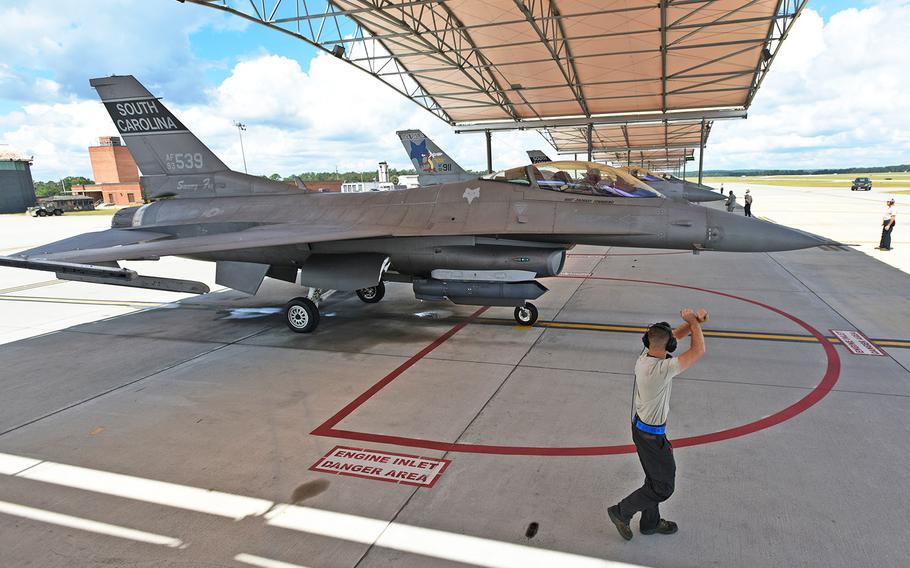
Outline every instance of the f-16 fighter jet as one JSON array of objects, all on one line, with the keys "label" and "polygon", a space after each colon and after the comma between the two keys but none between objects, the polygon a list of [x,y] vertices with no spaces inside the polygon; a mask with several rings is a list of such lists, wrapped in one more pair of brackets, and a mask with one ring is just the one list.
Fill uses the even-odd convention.
[{"label": "f-16 fighter jet", "polygon": [[444,152],[420,130],[396,131],[418,174],[418,185],[422,187],[465,181],[476,180],[479,176],[466,171]]},{"label": "f-16 fighter jet", "polygon": [[652,172],[642,167],[634,166],[622,167],[640,180],[672,199],[684,200],[696,203],[723,200],[725,196],[713,191],[708,187],[676,178],[668,174],[660,174]]},{"label": "f-16 fighter jet", "polygon": [[417,298],[473,305],[510,306],[519,324],[530,325],[537,320],[537,309],[530,303],[548,290],[536,279],[560,274],[568,251],[574,244],[722,251],[775,251],[805,248],[829,243],[819,237],[775,224],[666,199],[629,173],[596,163],[562,162],[516,167],[475,180],[400,191],[357,193],[314,193],[230,170],[163,105],[132,76],[115,76],[91,80],[140,169],[145,196],[154,202],[118,211],[109,230],[80,235],[0,258],[0,265],[51,271],[62,279],[198,293],[209,291],[199,282],[139,275],[116,264],[122,260],[152,260],[171,255],[215,262],[217,283],[254,295],[267,275],[309,288],[309,292],[288,302],[283,313],[287,326],[295,332],[312,332],[319,322],[318,302],[332,290],[355,291],[363,302],[381,301],[387,281],[411,283]]}]

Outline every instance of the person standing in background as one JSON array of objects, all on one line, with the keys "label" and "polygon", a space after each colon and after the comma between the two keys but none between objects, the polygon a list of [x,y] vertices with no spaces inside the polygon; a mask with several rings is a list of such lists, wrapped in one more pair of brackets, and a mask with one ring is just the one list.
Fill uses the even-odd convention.
[{"label": "person standing in background", "polygon": [[747,189],[745,193],[744,200],[745,204],[744,205],[745,217],[752,217],[751,210],[752,201],[753,199],[749,189]]},{"label": "person standing in background", "polygon": [[879,250],[890,251],[891,249],[891,233],[896,221],[896,215],[894,211],[894,206],[895,200],[892,198],[886,202],[886,210],[883,216],[882,227],[882,233],[879,247],[875,247]]},{"label": "person standing in background", "polygon": [[736,203],[735,202],[735,196],[733,190],[729,190],[729,195],[725,204],[727,212],[733,212],[735,208]]}]

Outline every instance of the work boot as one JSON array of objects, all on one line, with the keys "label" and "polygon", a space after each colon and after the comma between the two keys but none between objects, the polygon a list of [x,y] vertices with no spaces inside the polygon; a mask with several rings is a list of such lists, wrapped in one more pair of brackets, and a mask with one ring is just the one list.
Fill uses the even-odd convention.
[{"label": "work boot", "polygon": [[608,507],[607,511],[610,519],[616,527],[620,535],[627,541],[633,539],[633,533],[628,522],[625,521],[621,518],[618,505]]},{"label": "work boot", "polygon": [[660,519],[656,527],[648,530],[644,529],[640,529],[640,532],[645,535],[660,534],[675,534],[678,530],[678,526],[675,522],[662,519]]}]

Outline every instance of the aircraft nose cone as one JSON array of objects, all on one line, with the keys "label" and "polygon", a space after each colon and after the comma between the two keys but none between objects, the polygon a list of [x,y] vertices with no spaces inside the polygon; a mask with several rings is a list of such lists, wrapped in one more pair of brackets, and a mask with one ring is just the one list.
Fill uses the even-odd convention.
[{"label": "aircraft nose cone", "polygon": [[738,252],[767,252],[803,249],[828,244],[838,244],[828,239],[806,232],[769,222],[725,212],[707,209],[708,234],[705,244],[705,249],[712,250]]},{"label": "aircraft nose cone", "polygon": [[686,185],[684,193],[686,200],[693,202],[706,202],[723,200],[724,196],[720,193],[700,188],[696,184]]}]

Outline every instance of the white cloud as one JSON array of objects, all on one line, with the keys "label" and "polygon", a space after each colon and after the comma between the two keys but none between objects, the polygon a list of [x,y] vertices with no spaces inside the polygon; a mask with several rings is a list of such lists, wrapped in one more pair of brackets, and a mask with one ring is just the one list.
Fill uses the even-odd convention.
[{"label": "white cloud", "polygon": [[[421,128],[465,168],[484,169],[486,161],[482,134],[455,135],[449,126],[370,76],[325,53],[314,58],[306,73],[295,60],[275,55],[264,55],[239,62],[221,84],[198,97],[205,103],[177,104],[170,96],[175,87],[151,89],[205,143],[231,167],[242,171],[242,160],[235,120],[248,126],[243,134],[248,168],[251,173],[279,173],[286,175],[307,171],[374,169],[379,161],[387,160],[392,167],[407,168],[412,167],[394,131],[409,128]],[[98,136],[116,133],[112,123],[98,100],[75,100],[61,103],[35,103],[0,118],[0,140],[36,158],[33,169],[35,179],[49,179],[69,175],[91,175],[86,147],[96,142]],[[537,133],[494,134],[494,164],[500,168],[528,161],[524,149],[543,147],[544,141]]]},{"label": "white cloud", "polygon": [[[214,11],[170,1],[107,0],[48,2],[41,0],[28,0],[0,5],[0,20],[3,24],[3,32],[0,36],[0,48],[6,68],[53,76],[62,94],[86,97],[93,95],[86,78],[115,74],[132,73],[143,76],[151,86],[179,86],[172,95],[184,101],[184,93],[192,92],[201,71],[207,64],[194,58],[188,35],[206,25],[219,29],[237,25],[238,19],[218,14]],[[6,88],[0,75],[0,98],[19,99],[19,90]],[[38,85],[30,102],[47,98]]]},{"label": "white cloud", "polygon": [[835,14],[826,23],[817,12],[807,9],[795,24],[758,95],[746,121],[723,121],[715,123],[705,156],[705,167],[710,169],[847,167],[900,164],[910,162],[910,115],[906,111],[907,94],[910,90],[910,53],[906,46],[906,27],[910,19],[910,5],[905,1],[884,3],[864,9],[847,9]]}]

